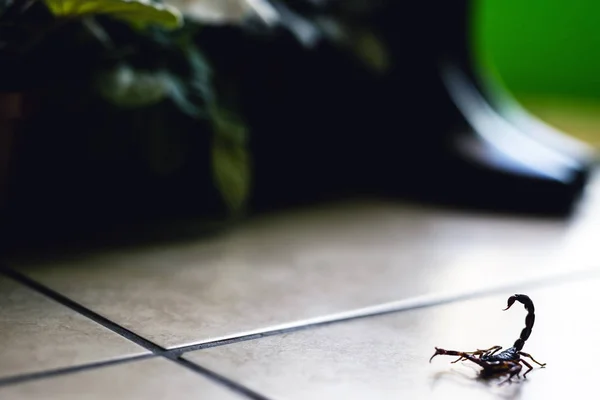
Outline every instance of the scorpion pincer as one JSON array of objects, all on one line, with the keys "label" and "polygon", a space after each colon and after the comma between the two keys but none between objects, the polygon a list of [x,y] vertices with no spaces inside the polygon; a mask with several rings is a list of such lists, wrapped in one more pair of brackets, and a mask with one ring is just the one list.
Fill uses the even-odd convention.
[{"label": "scorpion pincer", "polygon": [[503,348],[500,346],[494,346],[488,349],[469,352],[465,352],[435,348],[435,352],[429,362],[437,355],[445,355],[456,356],[460,357],[451,363],[468,360],[482,367],[481,377],[490,377],[508,374],[508,378],[503,383],[510,381],[516,374],[518,378],[522,368],[521,363],[529,368],[523,375],[523,379],[534,368],[526,361],[521,357],[527,357],[540,366],[545,367],[546,363],[539,363],[529,354],[521,351],[524,346],[525,342],[531,335],[535,319],[534,308],[533,302],[527,295],[521,294],[516,294],[508,298],[507,306],[503,311],[507,310],[517,301],[523,304],[528,313],[525,320],[525,327],[521,332],[520,337],[514,342],[513,346],[503,351],[499,352]]}]

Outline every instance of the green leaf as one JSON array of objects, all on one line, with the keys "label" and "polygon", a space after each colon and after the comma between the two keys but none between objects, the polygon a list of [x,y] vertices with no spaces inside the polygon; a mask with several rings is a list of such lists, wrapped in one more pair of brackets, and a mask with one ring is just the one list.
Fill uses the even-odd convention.
[{"label": "green leaf", "polygon": [[247,127],[233,114],[220,109],[213,112],[216,131],[212,149],[213,176],[219,189],[230,210],[236,213],[242,210],[249,196],[251,176],[251,159],[244,139],[247,135]]},{"label": "green leaf", "polygon": [[94,84],[99,94],[106,100],[120,107],[129,108],[143,107],[158,103],[167,96],[170,86],[169,78],[168,74],[162,72],[137,70],[126,64],[120,64],[113,69],[101,71],[96,74],[95,80]]},{"label": "green leaf", "polygon": [[181,47],[185,58],[186,67],[185,71],[178,74],[173,73],[169,82],[169,96],[174,103],[178,106],[179,110],[195,118],[206,118],[206,103],[213,103],[213,92],[211,78],[211,70],[206,60],[194,44],[188,44]]},{"label": "green leaf", "polygon": [[146,0],[43,0],[52,13],[59,17],[82,17],[96,15],[108,15],[124,21],[137,28],[145,28],[151,25],[158,25],[164,28],[171,29],[180,27],[183,23],[183,19],[181,13],[174,7]]}]

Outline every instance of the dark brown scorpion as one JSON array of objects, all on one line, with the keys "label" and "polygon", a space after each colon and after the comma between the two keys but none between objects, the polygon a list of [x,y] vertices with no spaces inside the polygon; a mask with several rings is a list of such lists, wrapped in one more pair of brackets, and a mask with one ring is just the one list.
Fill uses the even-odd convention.
[{"label": "dark brown scorpion", "polygon": [[498,353],[503,348],[500,346],[494,346],[485,350],[477,350],[473,352],[465,352],[435,348],[435,352],[429,361],[438,355],[445,355],[458,356],[460,357],[451,363],[468,360],[482,367],[481,377],[486,378],[507,374],[510,376],[500,384],[510,381],[516,374],[518,378],[522,368],[521,362],[529,369],[523,374],[523,379],[533,368],[530,364],[521,357],[527,357],[540,366],[545,367],[546,363],[541,363],[537,361],[529,354],[521,351],[524,345],[526,340],[530,337],[535,320],[534,307],[532,300],[526,295],[520,294],[516,294],[508,298],[508,305],[503,311],[507,310],[517,301],[523,304],[528,313],[525,322],[525,327],[521,332],[520,336],[514,343],[512,347]]}]

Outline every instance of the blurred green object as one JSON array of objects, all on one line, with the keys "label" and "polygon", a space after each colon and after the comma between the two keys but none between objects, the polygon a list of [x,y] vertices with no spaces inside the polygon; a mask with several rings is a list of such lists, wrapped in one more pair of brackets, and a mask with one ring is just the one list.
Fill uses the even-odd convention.
[{"label": "blurred green object", "polygon": [[108,15],[142,29],[149,25],[158,25],[164,28],[171,29],[181,27],[183,23],[183,17],[176,8],[166,5],[148,0],[44,0],[44,2],[54,15],[58,17],[73,18],[78,18],[96,15]]},{"label": "blurred green object", "polygon": [[248,135],[248,127],[241,121],[240,116],[224,108],[214,107],[212,114],[215,133],[212,144],[212,168],[213,176],[221,194],[227,205],[234,215],[243,212],[250,192],[250,186],[252,178],[251,156],[247,147]]},{"label": "blurred green object", "polygon": [[482,62],[514,95],[527,94],[600,99],[600,2],[596,0],[558,1],[536,0],[480,0],[476,5],[474,16],[474,45]]}]

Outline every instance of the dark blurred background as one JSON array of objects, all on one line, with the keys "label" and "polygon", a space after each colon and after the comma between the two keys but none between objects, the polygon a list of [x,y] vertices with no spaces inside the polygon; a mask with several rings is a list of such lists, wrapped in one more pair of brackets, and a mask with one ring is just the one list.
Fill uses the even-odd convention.
[{"label": "dark blurred background", "polygon": [[2,232],[6,249],[64,242],[115,240],[213,232],[259,212],[349,198],[374,197],[490,211],[565,217],[573,210],[595,163],[597,99],[600,95],[598,30],[593,19],[600,7],[593,2],[547,4],[541,1],[492,0],[445,2],[434,6],[417,2],[338,0],[239,1],[175,0],[168,2],[127,2],[127,13],[95,1],[90,9],[53,8],[54,0],[2,2],[0,64],[0,106],[3,167]]}]

